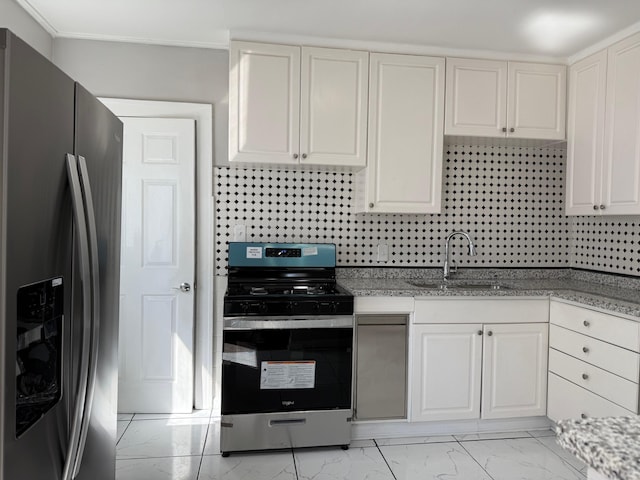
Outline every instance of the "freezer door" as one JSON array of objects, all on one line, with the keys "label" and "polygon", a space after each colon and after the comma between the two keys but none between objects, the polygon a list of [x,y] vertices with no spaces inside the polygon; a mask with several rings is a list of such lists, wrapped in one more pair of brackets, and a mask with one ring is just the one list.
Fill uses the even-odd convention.
[{"label": "freezer door", "polygon": [[94,210],[98,256],[98,278],[96,283],[100,285],[98,305],[99,327],[97,333],[97,357],[94,386],[99,395],[87,392],[86,431],[86,441],[78,466],[78,480],[113,480],[115,476],[115,447],[117,416],[117,352],[119,305],[121,191],[122,177],[122,124],[116,116],[80,85],[76,83],[76,122],[75,155],[85,159]]},{"label": "freezer door", "polygon": [[[3,184],[0,220],[0,251],[5,252],[0,261],[0,366],[3,376],[0,404],[1,426],[0,438],[2,459],[0,479],[60,479],[69,430],[68,404],[73,401],[74,375],[67,352],[71,350],[72,258],[72,217],[66,173],[65,154],[73,150],[74,109],[74,82],[26,44],[6,31],[0,31],[4,46],[0,75],[3,80],[0,101],[6,123],[0,133]],[[30,400],[39,404],[39,409],[28,409]],[[62,289],[52,283],[60,278]],[[59,357],[56,350],[60,344],[63,351]],[[49,310],[61,309],[62,316]],[[49,280],[40,288],[36,284]]]}]

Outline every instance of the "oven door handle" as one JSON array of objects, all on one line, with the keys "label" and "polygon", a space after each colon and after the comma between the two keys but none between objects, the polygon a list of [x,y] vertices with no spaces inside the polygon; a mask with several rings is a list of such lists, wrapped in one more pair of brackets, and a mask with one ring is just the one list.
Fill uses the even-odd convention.
[{"label": "oven door handle", "polygon": [[353,328],[354,324],[354,318],[351,314],[341,316],[320,317],[308,318],[277,318],[267,319],[264,317],[228,317],[223,320],[223,330],[254,330],[297,329],[320,328]]},{"label": "oven door handle", "polygon": [[306,420],[305,418],[301,418],[297,419],[293,418],[295,419],[290,419],[270,420],[269,422],[269,426],[284,426],[298,424],[306,424]]}]

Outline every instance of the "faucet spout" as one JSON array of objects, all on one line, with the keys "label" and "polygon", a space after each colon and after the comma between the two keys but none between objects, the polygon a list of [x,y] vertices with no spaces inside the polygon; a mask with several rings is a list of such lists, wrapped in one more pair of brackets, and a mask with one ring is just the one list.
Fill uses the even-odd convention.
[{"label": "faucet spout", "polygon": [[[467,232],[459,230],[461,231],[455,231],[448,235],[445,242],[445,259],[443,267],[443,277],[444,281],[448,281],[452,270],[450,263],[451,263],[450,256],[450,245],[451,239],[457,236],[462,236],[467,239],[468,245],[468,253],[471,257],[477,255],[476,248],[470,236]],[[453,271],[457,271],[457,265],[453,264]]]}]

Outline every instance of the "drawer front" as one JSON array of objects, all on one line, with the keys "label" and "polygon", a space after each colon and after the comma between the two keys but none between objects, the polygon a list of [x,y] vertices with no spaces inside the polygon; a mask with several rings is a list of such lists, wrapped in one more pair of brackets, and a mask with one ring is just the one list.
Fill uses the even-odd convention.
[{"label": "drawer front", "polygon": [[550,372],[548,380],[548,407],[547,414],[550,419],[556,422],[562,419],[588,417],[627,416],[635,413],[615,404],[558,376]]},{"label": "drawer front", "polygon": [[474,323],[547,323],[549,318],[549,303],[547,298],[515,298],[511,297],[499,298],[459,296],[433,299],[416,299],[415,306],[415,323],[461,323],[465,324]]},{"label": "drawer front", "polygon": [[549,350],[549,371],[613,402],[633,412],[637,412],[638,402],[638,384],[625,379],[553,349]]},{"label": "drawer front", "polygon": [[550,347],[563,352],[634,382],[638,382],[640,378],[640,354],[631,351],[555,325],[550,325]]},{"label": "drawer front", "polygon": [[640,353],[640,323],[619,317],[551,300],[550,309],[550,323],[555,324],[607,342],[635,351]]}]

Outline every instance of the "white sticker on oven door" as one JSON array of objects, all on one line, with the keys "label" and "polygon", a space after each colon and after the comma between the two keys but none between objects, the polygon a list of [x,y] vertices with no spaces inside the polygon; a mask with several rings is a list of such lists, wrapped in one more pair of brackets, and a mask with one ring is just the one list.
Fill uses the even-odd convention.
[{"label": "white sticker on oven door", "polygon": [[306,247],[302,249],[302,256],[311,256],[318,255],[318,251],[317,247]]},{"label": "white sticker on oven door", "polygon": [[247,247],[246,250],[246,258],[258,259],[262,258],[262,247]]},{"label": "white sticker on oven door", "polygon": [[316,361],[262,361],[261,366],[260,389],[305,389],[314,388],[315,384],[315,373]]}]

